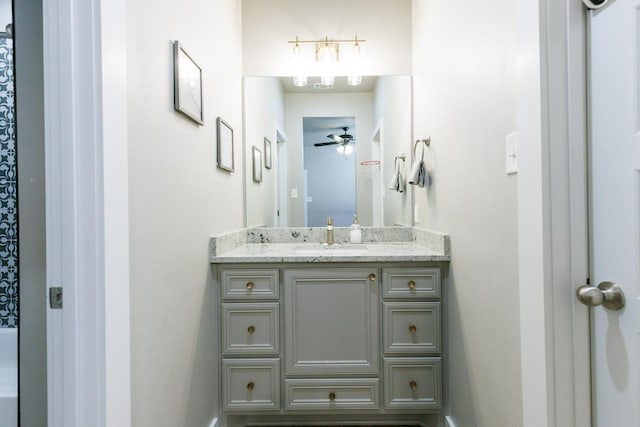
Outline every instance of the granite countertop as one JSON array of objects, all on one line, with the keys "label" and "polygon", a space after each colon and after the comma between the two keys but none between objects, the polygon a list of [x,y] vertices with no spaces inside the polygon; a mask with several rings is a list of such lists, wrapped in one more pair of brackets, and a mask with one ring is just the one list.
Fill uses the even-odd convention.
[{"label": "granite countertop", "polygon": [[388,227],[363,230],[363,244],[349,244],[347,234],[337,231],[335,245],[320,244],[314,229],[286,229],[273,232],[269,229],[251,229],[212,238],[210,242],[210,262],[215,264],[220,263],[278,263],[289,262],[293,263],[352,262],[404,262],[449,261],[449,241],[446,235],[407,228]]}]

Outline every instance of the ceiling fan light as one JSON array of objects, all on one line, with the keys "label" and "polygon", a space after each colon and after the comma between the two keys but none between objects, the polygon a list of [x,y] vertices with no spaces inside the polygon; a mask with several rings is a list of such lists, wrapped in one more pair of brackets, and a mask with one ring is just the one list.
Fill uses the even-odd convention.
[{"label": "ceiling fan light", "polygon": [[353,152],[353,146],[350,144],[344,144],[346,145],[341,145],[337,147],[337,151],[341,154],[345,154],[345,155],[349,154]]}]

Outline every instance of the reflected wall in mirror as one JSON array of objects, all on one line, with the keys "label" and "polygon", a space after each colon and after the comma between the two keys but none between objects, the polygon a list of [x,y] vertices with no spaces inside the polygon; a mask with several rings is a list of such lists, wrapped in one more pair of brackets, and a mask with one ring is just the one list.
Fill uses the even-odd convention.
[{"label": "reflected wall in mirror", "polygon": [[[335,224],[339,226],[349,225],[353,214],[357,213],[363,226],[412,225],[411,201],[413,196],[409,188],[402,193],[387,189],[394,172],[394,156],[405,155],[408,161],[401,164],[401,173],[405,178],[409,171],[412,145],[412,121],[411,76],[380,76],[364,78],[362,86],[350,87],[336,79],[335,88],[318,90],[311,84],[304,88],[296,88],[289,82],[291,78],[263,77],[245,77],[244,82],[244,133],[245,173],[252,173],[250,152],[252,146],[266,137],[276,142],[272,158],[273,169],[265,170],[262,184],[255,184],[249,174],[245,180],[245,210],[247,227],[264,226],[270,227],[279,226],[300,227],[326,224],[326,216],[347,216],[348,224]],[[343,134],[341,123],[352,120],[348,134],[354,135],[353,152],[347,155],[353,162],[355,173],[355,195],[351,195],[355,212],[332,212],[330,208],[321,212],[322,223],[310,222],[307,208],[317,198],[305,184],[305,147],[304,126],[305,118],[335,120],[336,128],[327,130],[321,142],[326,140],[327,134]],[[344,184],[335,178],[336,171],[325,164],[323,173],[326,189],[337,199]],[[372,171],[370,166],[366,168],[360,163],[372,160],[380,160],[379,171]],[[327,148],[338,154],[336,149],[328,147],[310,147],[316,149]],[[345,155],[341,154],[336,158],[344,160]]]}]

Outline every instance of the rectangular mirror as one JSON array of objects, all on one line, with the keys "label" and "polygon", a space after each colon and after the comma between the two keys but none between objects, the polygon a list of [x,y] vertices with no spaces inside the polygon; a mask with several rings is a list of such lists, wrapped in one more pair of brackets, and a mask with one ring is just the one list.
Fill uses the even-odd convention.
[{"label": "rectangular mirror", "polygon": [[[336,226],[350,226],[354,214],[358,214],[360,225],[368,226],[412,225],[412,191],[408,185],[401,191],[389,189],[397,168],[405,181],[410,169],[412,142],[412,117],[411,76],[389,76],[364,77],[361,86],[349,86],[337,76],[333,88],[319,88],[311,82],[305,87],[300,88],[293,85],[290,77],[245,77],[244,82],[244,133],[245,185],[245,226],[288,227],[324,226],[328,215],[334,217]],[[253,181],[252,147],[262,145],[265,138],[272,140],[270,157],[272,168],[263,170],[262,182]]]}]

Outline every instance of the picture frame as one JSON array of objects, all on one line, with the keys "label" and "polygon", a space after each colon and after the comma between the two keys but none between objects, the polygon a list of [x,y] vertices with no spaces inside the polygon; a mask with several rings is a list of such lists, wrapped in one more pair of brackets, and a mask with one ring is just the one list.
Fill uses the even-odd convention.
[{"label": "picture frame", "polygon": [[217,146],[217,164],[218,168],[231,172],[234,172],[234,139],[232,127],[225,121],[221,117],[217,117],[216,122]]},{"label": "picture frame", "polygon": [[272,167],[272,150],[271,141],[266,137],[264,137],[264,164],[266,169],[271,169]]},{"label": "picture frame", "polygon": [[252,150],[253,168],[253,182],[262,182],[262,153],[260,149],[254,146]]},{"label": "picture frame", "polygon": [[199,125],[204,125],[202,97],[202,70],[190,54],[184,48],[179,41],[174,41],[174,109],[178,111]]}]

